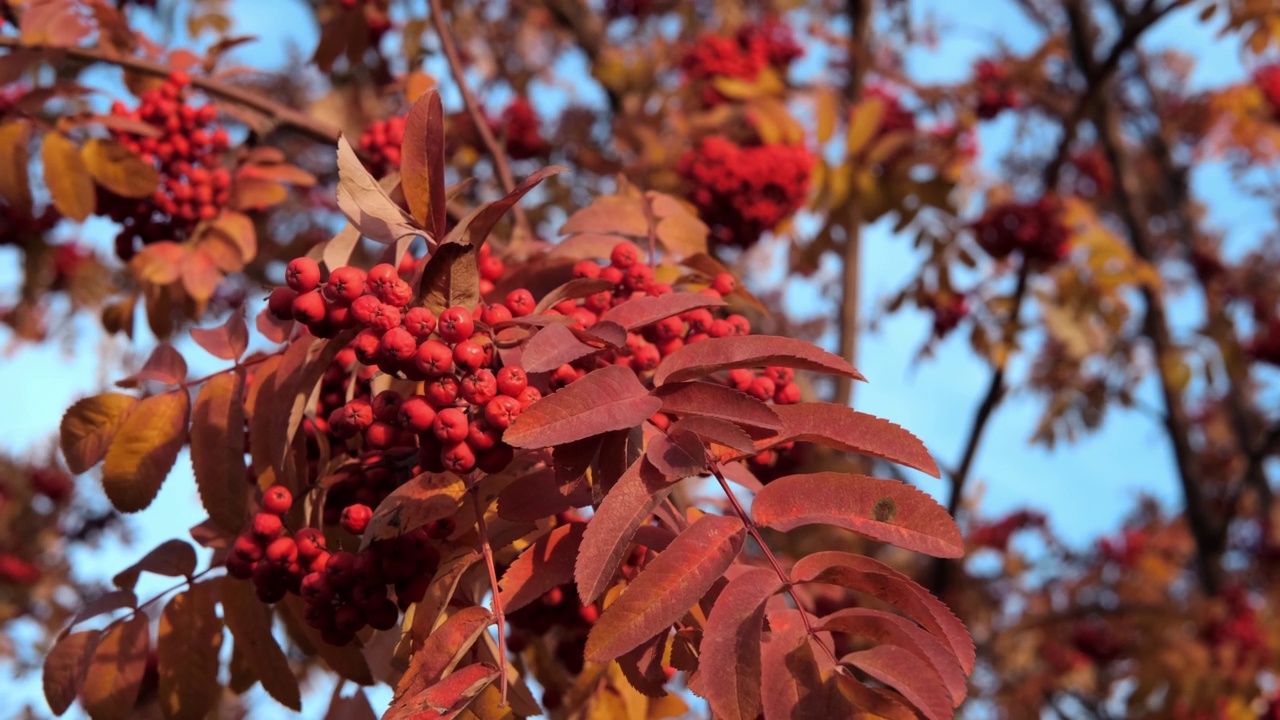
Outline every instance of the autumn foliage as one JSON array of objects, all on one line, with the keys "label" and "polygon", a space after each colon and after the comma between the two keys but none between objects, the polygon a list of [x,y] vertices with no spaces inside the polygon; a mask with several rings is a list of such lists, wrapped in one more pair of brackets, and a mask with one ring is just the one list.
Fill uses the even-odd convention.
[{"label": "autumn foliage", "polygon": [[[1280,556],[1272,484],[1279,426],[1266,400],[1280,357],[1280,259],[1272,242],[1228,252],[1187,179],[1201,165],[1232,162],[1239,178],[1278,157],[1280,69],[1259,59],[1236,85],[1190,91],[1186,59],[1149,51],[1142,36],[1168,17],[1215,23],[1255,55],[1268,50],[1280,15],[1198,2],[1023,2],[1040,44],[976,57],[965,80],[927,85],[906,72],[905,54],[929,41],[913,29],[909,2],[702,8],[663,0],[521,3],[364,0],[309,2],[319,33],[312,56],[284,72],[248,72],[223,4],[36,0],[3,4],[0,45],[0,245],[21,254],[20,291],[1,315],[16,347],[76,337],[85,317],[129,357],[102,360],[111,383],[67,406],[48,454],[0,458],[0,627],[37,626],[30,667],[55,715],[76,707],[96,719],[314,712],[316,676],[338,677],[327,717],[414,718],[831,718],[952,718],[971,698],[1007,717],[1066,715],[1196,718],[1278,717],[1273,569]],[[990,419],[1015,387],[1040,405],[1031,440],[1066,446],[1120,410],[1149,410],[1171,454],[1181,505],[1142,501],[1124,525],[1085,549],[1062,542],[1053,513],[1026,507],[991,518],[974,500],[975,461]],[[964,343],[989,373],[972,418],[947,418],[959,457],[942,463],[908,427],[855,409],[863,322],[915,311],[926,319],[920,358]],[[127,515],[154,516],[157,496],[191,476],[202,522],[111,570],[110,587],[80,577],[72,558],[127,535]],[[860,258],[875,226],[915,238],[905,284],[877,309],[859,307]],[[1053,142],[1011,143],[991,165],[977,132],[995,121]],[[168,48],[143,28],[175,19],[187,28]],[[566,83],[590,82],[600,97],[560,103]],[[1195,323],[1179,316],[1183,294],[1195,296]],[[140,591],[155,575],[175,582],[156,594]],[[563,57],[588,63],[566,82]],[[897,402],[948,413],[924,396]]]}]

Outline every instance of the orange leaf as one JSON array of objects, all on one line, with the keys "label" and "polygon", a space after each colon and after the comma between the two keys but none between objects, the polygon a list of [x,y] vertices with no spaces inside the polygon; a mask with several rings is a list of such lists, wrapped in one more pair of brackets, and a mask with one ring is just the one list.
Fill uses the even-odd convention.
[{"label": "orange leaf", "polygon": [[223,638],[223,625],[216,613],[212,587],[209,583],[198,583],[186,591],[175,595],[165,607],[160,617],[157,647],[159,683],[159,702],[166,718],[177,720],[202,720],[217,703],[221,690],[218,680],[219,654]]},{"label": "orange leaf", "polygon": [[145,614],[139,613],[126,620],[109,627],[98,644],[88,668],[80,697],[85,709],[94,720],[126,720],[135,717],[134,709],[146,667],[150,643],[149,622]]},{"label": "orange leaf", "polygon": [[154,166],[146,162],[119,142],[111,139],[93,138],[86,142],[81,151],[85,167],[92,178],[99,184],[114,194],[127,198],[141,199],[150,196],[158,187],[159,175]]},{"label": "orange leaf", "polygon": [[122,590],[133,590],[142,571],[170,577],[189,577],[194,573],[197,563],[196,553],[189,543],[176,539],[171,539],[162,543],[144,556],[140,560],[116,575],[112,583]]},{"label": "orange leaf", "polygon": [[129,268],[141,281],[160,286],[166,286],[178,281],[182,274],[182,268],[188,249],[172,241],[163,241],[147,245],[129,261]]},{"label": "orange leaf", "polygon": [[144,381],[156,382],[168,385],[177,385],[185,379],[187,372],[187,365],[182,355],[169,344],[161,344],[155,348],[142,368],[135,374],[117,381],[116,385],[120,387],[131,388],[139,386]]},{"label": "orange leaf", "polygon": [[423,473],[393,491],[378,505],[362,536],[361,549],[368,547],[372,542],[395,538],[422,526],[453,515],[457,511],[464,488],[463,480],[450,473]]},{"label": "orange leaf", "polygon": [[146,508],[156,496],[186,440],[190,398],[184,388],[145,398],[124,421],[107,451],[102,472],[104,490],[114,506],[123,513],[137,512]]},{"label": "orange leaf", "polygon": [[570,522],[556,527],[539,538],[513,561],[500,581],[500,597],[505,612],[511,613],[538,599],[553,588],[573,581],[575,563],[587,524],[576,522]]},{"label": "orange leaf", "polygon": [[117,393],[107,393],[82,399],[71,406],[63,416],[60,428],[60,438],[61,448],[69,469],[78,474],[86,471],[104,458],[113,439],[123,423],[139,402],[134,397]]},{"label": "orange leaf", "polygon": [[408,670],[405,672],[395,697],[412,696],[437,683],[441,678],[454,669],[463,656],[468,652],[493,621],[493,615],[486,609],[479,606],[470,606],[459,610],[442,623],[412,655]]},{"label": "orange leaf", "polygon": [[45,135],[42,146],[43,176],[54,204],[61,213],[70,219],[81,222],[94,212],[96,200],[94,186],[78,147],[61,133],[51,131]]},{"label": "orange leaf", "polygon": [[213,522],[231,533],[239,533],[243,526],[247,507],[246,488],[246,469],[244,459],[244,409],[243,404],[244,382],[243,371],[218,374],[204,384],[196,399],[193,413],[190,443],[190,452],[197,488],[203,505]]},{"label": "orange leaf", "polygon": [[[613,195],[597,197],[587,207],[573,213],[560,229],[560,234],[565,235],[581,233],[625,235],[635,237],[645,237],[648,233],[648,225],[640,198]],[[619,237],[614,244],[623,240]]]},{"label": "orange leaf", "polygon": [[890,645],[882,645],[870,649],[852,653],[842,658],[841,662],[846,663],[866,673],[872,678],[898,691],[930,720],[949,720],[953,716],[950,700],[941,679],[934,668],[917,656],[905,649]]},{"label": "orange leaf", "polygon": [[589,603],[601,596],[609,585],[637,529],[670,492],[674,486],[653,471],[643,458],[639,458],[629,467],[605,496],[588,523],[575,566],[575,578],[582,603]]},{"label": "orange leaf", "polygon": [[90,630],[73,633],[62,638],[51,648],[44,661],[42,679],[44,695],[54,715],[62,715],[72,704],[79,693],[84,682],[89,663],[95,651],[102,634],[102,630]]},{"label": "orange leaf", "polygon": [[446,235],[444,175],[445,152],[443,111],[439,93],[432,90],[425,93],[415,101],[406,118],[401,151],[401,178],[403,191],[412,216],[420,225],[429,228],[437,242]]},{"label": "orange leaf", "polygon": [[28,170],[29,156],[29,144],[31,136],[31,125],[26,120],[16,120],[0,124],[0,197],[21,217],[30,217],[32,213],[32,200]]},{"label": "orange leaf", "polygon": [[231,313],[224,324],[215,328],[192,328],[190,332],[192,339],[205,351],[218,358],[226,360],[237,360],[247,349],[248,335],[244,312],[240,310]]}]

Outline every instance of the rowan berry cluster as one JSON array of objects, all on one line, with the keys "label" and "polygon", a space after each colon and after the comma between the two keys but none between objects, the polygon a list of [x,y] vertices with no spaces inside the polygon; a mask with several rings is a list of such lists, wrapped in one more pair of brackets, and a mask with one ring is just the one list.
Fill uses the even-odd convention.
[{"label": "rowan berry cluster", "polygon": [[1012,84],[1007,66],[1001,62],[984,58],[976,63],[974,81],[977,92],[976,114],[983,120],[994,118],[1007,109],[1016,109],[1022,105],[1022,96]]},{"label": "rowan berry cluster", "polygon": [[1020,252],[1028,262],[1044,265],[1052,265],[1064,259],[1069,251],[1069,232],[1062,219],[1060,204],[1046,196],[1030,203],[1008,202],[989,207],[979,220],[971,224],[977,240],[984,250],[994,258],[1003,259],[1015,252]]},{"label": "rowan berry cluster", "polygon": [[401,115],[385,119],[375,119],[366,127],[359,140],[359,145],[365,156],[365,162],[372,174],[379,177],[399,169],[401,160],[401,150],[407,116]]},{"label": "rowan berry cluster", "polygon": [[705,137],[679,159],[677,170],[689,186],[688,198],[699,210],[700,217],[711,227],[712,237],[720,243],[745,247],[755,243],[763,233],[771,231],[800,208],[808,191],[814,157],[805,147],[797,145],[773,144],[741,146],[722,136]]},{"label": "rowan berry cluster", "polygon": [[784,73],[791,63],[803,54],[803,50],[796,40],[790,27],[775,17],[744,26],[732,37],[709,33],[702,35],[687,48],[679,63],[686,82],[696,89],[703,104],[711,107],[728,100],[713,84],[718,77],[755,81],[767,66]]},{"label": "rowan berry cluster", "polygon": [[1272,121],[1280,121],[1280,64],[1267,64],[1255,70],[1253,77],[1254,84],[1261,93],[1269,108]]},{"label": "rowan berry cluster", "polygon": [[518,96],[504,109],[496,120],[489,119],[490,129],[500,140],[504,141],[507,154],[513,159],[520,160],[541,156],[547,152],[548,144],[540,133],[538,117],[529,101],[524,96]]},{"label": "rowan berry cluster", "polygon": [[215,218],[230,198],[231,174],[221,163],[221,155],[230,146],[227,131],[216,124],[217,110],[212,104],[196,106],[189,103],[190,76],[175,70],[162,85],[143,94],[140,105],[131,111],[118,101],[112,105],[111,113],[116,116],[153,125],[161,132],[154,137],[118,129],[112,131],[116,139],[159,171],[160,184],[150,197],[139,199],[124,198],[99,187],[99,210],[123,226],[116,239],[117,254],[125,260],[139,250],[138,245],[162,240],[184,240],[199,222]]}]

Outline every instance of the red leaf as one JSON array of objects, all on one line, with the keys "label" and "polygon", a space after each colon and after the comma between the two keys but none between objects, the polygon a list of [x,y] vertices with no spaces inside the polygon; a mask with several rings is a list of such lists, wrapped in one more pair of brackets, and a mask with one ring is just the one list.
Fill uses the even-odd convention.
[{"label": "red leaf", "polygon": [[667,680],[663,664],[663,657],[670,629],[665,629],[657,635],[617,658],[618,666],[626,680],[636,690],[647,697],[658,698],[667,695],[665,688]]},{"label": "red leaf", "polygon": [[637,529],[670,492],[673,487],[664,478],[643,474],[644,458],[633,463],[606,495],[587,525],[575,567],[574,575],[582,603],[589,603],[601,596],[612,580]]},{"label": "red leaf", "polygon": [[661,401],[651,396],[629,367],[613,365],[592,372],[562,389],[535,402],[520,415],[504,435],[504,440],[512,446],[522,448],[543,448],[575,441],[614,430],[628,429],[639,425],[660,409]]},{"label": "red leaf", "polygon": [[816,630],[842,633],[869,640],[881,645],[893,645],[907,650],[930,665],[942,680],[951,698],[953,706],[958,707],[966,696],[967,687],[964,673],[956,658],[937,638],[921,629],[918,625],[895,614],[867,608],[847,608],[824,616]]},{"label": "red leaf", "polygon": [[204,384],[196,398],[192,416],[192,429],[190,439],[190,455],[198,492],[203,506],[214,523],[231,534],[239,533],[243,528],[247,507],[247,476],[244,458],[244,369],[218,374]]},{"label": "red leaf", "polygon": [[222,690],[218,681],[219,653],[223,639],[223,622],[217,615],[213,586],[208,583],[198,583],[172,597],[163,610],[159,623],[157,644],[158,692],[160,706],[165,717],[175,720],[203,720],[217,703]]},{"label": "red leaf", "polygon": [[764,720],[789,720],[793,718],[811,718],[834,717],[825,713],[826,702],[822,679],[808,637],[802,632],[770,633],[761,647],[761,694]]},{"label": "red leaf", "polygon": [[529,473],[509,485],[499,493],[497,508],[499,516],[512,521],[532,521],[552,516],[576,507],[584,507],[591,504],[591,488],[585,483],[576,484],[568,495],[563,494],[557,483],[554,470],[548,468]]},{"label": "red leaf", "polygon": [[723,574],[740,552],[745,536],[745,528],[737,518],[706,514],[682,533],[640,573],[603,613],[589,634],[584,654],[589,661],[604,662],[613,659],[632,649],[678,620],[690,609]]},{"label": "red leaf", "polygon": [[849,654],[841,660],[863,671],[876,680],[898,691],[929,719],[934,720],[950,719],[953,715],[951,702],[939,676],[932,666],[914,654],[902,648],[890,645],[882,645],[870,649]]},{"label": "red leaf", "polygon": [[439,93],[433,89],[422,95],[414,104],[407,115],[401,149],[401,181],[405,197],[412,215],[417,222],[431,230],[434,239],[438,241],[444,237],[446,200],[444,185],[444,163],[445,153],[443,111]]},{"label": "red leaf", "polygon": [[766,601],[784,587],[774,570],[753,567],[732,580],[720,594],[707,620],[700,649],[699,675],[703,693],[715,715],[727,719],[753,720],[761,711],[761,635]]},{"label": "red leaf", "polygon": [[717,372],[739,368],[770,366],[790,367],[843,376],[865,381],[864,377],[850,364],[842,358],[802,340],[778,336],[753,335],[709,339],[682,347],[665,358],[657,369],[654,378],[655,385],[698,379]]},{"label": "red leaf", "polygon": [[646,459],[661,473],[673,481],[703,473],[707,467],[706,451],[700,439],[691,433],[683,432],[654,436],[646,448]]},{"label": "red leaf", "polygon": [[682,433],[692,433],[707,441],[713,442],[745,452],[754,451],[754,444],[748,434],[736,424],[720,419],[702,416],[690,416],[678,420],[668,428],[668,435],[675,436]]},{"label": "red leaf", "polygon": [[964,543],[958,528],[946,510],[929,495],[906,483],[853,474],[824,472],[783,477],[772,481],[754,498],[751,513],[758,524],[786,531],[802,526],[823,523],[847,529],[872,539],[938,557],[956,558],[964,555]]},{"label": "red leaf", "polygon": [[797,562],[790,573],[794,583],[814,582],[837,585],[868,594],[883,600],[912,618],[946,645],[958,660],[966,674],[972,673],[975,662],[974,644],[963,624],[944,604],[907,576],[871,558],[837,551],[826,551],[812,554]]},{"label": "red leaf", "polygon": [[243,310],[232,313],[224,324],[215,328],[191,328],[190,333],[192,338],[202,349],[218,358],[226,360],[236,360],[246,351],[248,340],[248,334]]},{"label": "red leaf", "polygon": [[448,473],[423,473],[388,494],[375,510],[365,529],[360,546],[362,550],[373,542],[397,537],[429,523],[454,515],[457,511],[464,488],[462,481],[455,475]]},{"label": "red leaf", "polygon": [[774,406],[774,410],[781,418],[784,426],[778,435],[756,442],[756,452],[786,443],[797,441],[813,442],[844,451],[876,457],[919,470],[935,477],[941,477],[937,465],[922,442],[910,432],[887,420],[831,403],[808,402]]},{"label": "red leaf", "polygon": [[498,669],[486,663],[474,663],[458,670],[434,685],[414,695],[403,698],[392,705],[383,716],[383,720],[447,720],[460,714],[474,698],[498,676]]},{"label": "red leaf", "polygon": [[573,581],[575,563],[587,524],[572,522],[554,528],[538,539],[512,562],[500,582],[500,597],[504,611],[511,613],[538,599],[552,589]]},{"label": "red leaf", "polygon": [[459,241],[468,243],[478,249],[483,244],[493,228],[505,213],[530,191],[545,179],[565,171],[566,168],[558,166],[547,166],[528,176],[512,191],[500,199],[480,206],[462,218],[448,234],[443,242]]},{"label": "red leaf", "polygon": [[492,614],[485,607],[471,606],[459,610],[442,623],[412,655],[408,669],[402,678],[395,697],[413,696],[435,684],[455,667],[464,654],[468,652],[493,620]]},{"label": "red leaf", "polygon": [[669,317],[700,308],[725,306],[725,301],[699,293],[676,292],[655,296],[644,296],[632,298],[609,309],[600,316],[600,320],[614,322],[629,330],[639,329]]},{"label": "red leaf", "polygon": [[528,317],[537,317],[555,305],[566,300],[574,300],[584,298],[602,292],[613,292],[614,284],[608,280],[600,278],[575,278],[557,287],[546,293],[536,306],[534,312]]},{"label": "red leaf", "polygon": [[655,390],[652,394],[662,401],[661,412],[679,416],[696,416],[713,418],[728,421],[747,428],[776,432],[783,430],[783,422],[772,406],[727,386],[706,382],[670,383]]},{"label": "red leaf", "polygon": [[550,372],[562,365],[598,352],[600,348],[593,347],[580,341],[566,325],[553,324],[542,328],[525,345],[521,359],[521,364],[526,371],[532,373]]},{"label": "red leaf", "polygon": [[298,680],[294,674],[285,655],[272,633],[272,614],[270,608],[259,601],[250,582],[227,578],[222,584],[221,598],[224,622],[234,638],[235,644],[268,694],[283,705],[297,712],[302,708]]},{"label": "red leaf", "polygon": [[167,385],[177,385],[185,379],[187,371],[187,365],[183,357],[177,350],[166,344],[161,344],[155,348],[144,365],[137,373],[116,382],[116,386],[128,388],[136,387],[145,381],[158,382]]}]

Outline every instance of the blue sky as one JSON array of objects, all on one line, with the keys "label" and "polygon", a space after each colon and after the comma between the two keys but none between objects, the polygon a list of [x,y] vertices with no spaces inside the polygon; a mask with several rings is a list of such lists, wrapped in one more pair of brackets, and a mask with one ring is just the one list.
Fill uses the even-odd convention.
[{"label": "blue sky", "polygon": [[[1047,511],[1054,528],[1070,543],[1081,545],[1116,527],[1140,493],[1153,493],[1174,505],[1179,501],[1169,450],[1159,427],[1143,414],[1113,409],[1102,431],[1053,453],[1026,443],[1042,405],[1038,399],[1015,392],[996,413],[978,457],[970,488],[984,488],[982,511],[991,516],[1026,506]],[[990,370],[970,353],[960,332],[943,343],[934,359],[913,365],[914,350],[929,331],[929,320],[921,313],[903,312],[883,322],[877,331],[863,335],[857,364],[871,382],[858,387],[855,405],[861,410],[888,418],[918,434],[946,466],[956,462],[972,413],[987,385]],[[28,346],[0,361],[0,383],[9,412],[0,415],[0,445],[10,452],[43,451],[52,445],[61,410],[80,397],[98,391],[109,378],[100,377],[100,360],[120,350],[103,345],[93,318],[79,318],[73,347]],[[967,75],[974,58],[995,52],[997,38],[1017,52],[1026,52],[1038,42],[1034,28],[1008,3],[990,1],[991,13],[959,13],[956,7],[972,5],[944,0],[916,0],[911,4],[918,20],[934,15],[940,20],[942,44],[933,50],[913,50],[907,58],[908,74],[928,82],[954,81]],[[107,577],[165,538],[184,536],[187,528],[202,520],[185,453],[154,505],[131,519],[138,543],[132,548],[110,547],[77,566],[88,577]],[[238,23],[233,33],[257,35],[260,40],[237,51],[244,63],[267,69],[284,64],[291,46],[310,52],[316,32],[310,13],[301,3],[234,1],[232,13]],[[1215,39],[1214,28],[1195,24],[1194,13],[1182,12],[1158,27],[1147,40],[1146,48],[1175,47],[1194,51],[1198,65],[1192,82],[1200,88],[1231,82],[1245,73],[1235,41]],[[1224,169],[1210,164],[1192,177],[1196,194],[1211,204],[1210,220],[1224,230],[1234,247],[1250,246],[1271,225],[1269,207],[1229,191]],[[907,280],[916,261],[907,238],[893,236],[890,222],[881,222],[866,230],[862,307],[875,307]],[[1004,119],[982,125],[980,141],[987,164],[1011,141],[1012,123]],[[17,255],[11,248],[0,248],[0,302],[10,293],[16,281]],[[0,686],[43,709],[38,682],[12,683],[0,669]],[[196,375],[222,366],[191,346],[182,347]],[[946,501],[947,483],[918,475],[919,486]],[[578,85],[582,100],[599,98],[593,82],[586,78]],[[86,226],[84,237],[110,237],[104,223]],[[1025,373],[1025,363],[1014,361],[1011,374],[1015,381]],[[567,73],[583,65],[571,58],[562,65]],[[164,585],[143,583],[139,594]],[[1146,397],[1157,405],[1153,387],[1146,387]],[[10,338],[0,330],[0,347]]]}]

